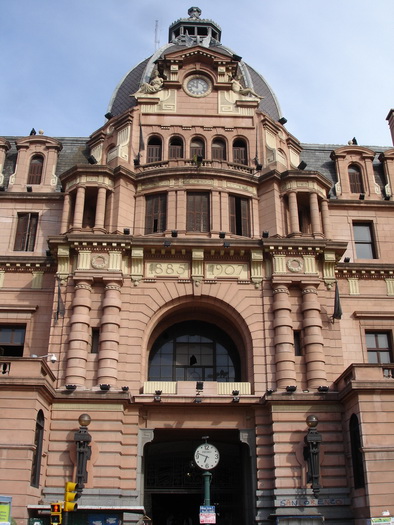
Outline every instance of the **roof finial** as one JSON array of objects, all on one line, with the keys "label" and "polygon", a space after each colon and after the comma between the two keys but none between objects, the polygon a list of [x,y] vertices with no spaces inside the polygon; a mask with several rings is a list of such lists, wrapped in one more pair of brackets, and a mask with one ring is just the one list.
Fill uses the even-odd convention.
[{"label": "roof finial", "polygon": [[202,11],[201,10],[200,8],[196,7],[190,7],[188,11],[189,17],[193,19],[199,19]]}]

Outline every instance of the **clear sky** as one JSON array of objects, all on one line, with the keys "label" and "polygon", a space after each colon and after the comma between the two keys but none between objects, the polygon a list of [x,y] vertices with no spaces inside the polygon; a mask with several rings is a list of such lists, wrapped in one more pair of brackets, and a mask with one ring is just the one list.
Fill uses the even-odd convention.
[{"label": "clear sky", "polygon": [[0,136],[26,136],[33,127],[49,136],[88,136],[102,125],[114,89],[126,73],[155,50],[155,27],[158,20],[157,35],[161,45],[167,44],[169,24],[178,19],[187,17],[187,9],[193,5],[202,8],[202,17],[214,20],[222,29],[222,43],[240,56],[263,76],[276,94],[283,114],[288,120],[287,129],[302,142],[312,143],[345,144],[354,136],[361,145],[391,146],[392,142],[386,118],[394,103],[394,0],[199,0],[195,2],[182,0],[0,0]]}]

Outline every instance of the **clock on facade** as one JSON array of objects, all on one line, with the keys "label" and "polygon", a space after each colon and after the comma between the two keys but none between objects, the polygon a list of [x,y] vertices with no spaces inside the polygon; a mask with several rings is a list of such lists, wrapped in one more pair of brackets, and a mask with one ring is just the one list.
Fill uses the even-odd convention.
[{"label": "clock on facade", "polygon": [[187,93],[192,96],[197,97],[202,97],[207,95],[211,92],[212,86],[210,81],[205,77],[198,75],[194,75],[187,78],[185,82],[184,87]]},{"label": "clock on facade", "polygon": [[204,470],[210,470],[216,467],[219,463],[220,455],[218,449],[213,445],[208,443],[204,443],[198,447],[195,451],[194,455],[194,459],[197,466]]}]

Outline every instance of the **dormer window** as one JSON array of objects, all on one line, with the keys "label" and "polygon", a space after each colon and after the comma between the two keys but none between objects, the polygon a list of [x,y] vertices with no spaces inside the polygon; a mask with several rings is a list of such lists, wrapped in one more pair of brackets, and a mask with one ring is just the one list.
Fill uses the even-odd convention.
[{"label": "dormer window", "polygon": [[162,142],[161,138],[157,136],[154,136],[149,138],[147,149],[147,163],[158,162],[162,160]]},{"label": "dormer window", "polygon": [[190,155],[192,159],[195,157],[200,157],[204,158],[205,156],[205,151],[204,144],[203,140],[199,139],[200,138],[196,138],[192,140],[190,150]]},{"label": "dormer window", "polygon": [[43,169],[44,159],[41,155],[36,155],[32,157],[30,162],[28,176],[27,184],[40,184],[42,176]]},{"label": "dormer window", "polygon": [[226,160],[226,146],[224,140],[220,139],[215,139],[212,144],[212,160],[214,160],[221,161]]},{"label": "dormer window", "polygon": [[233,162],[236,163],[246,165],[248,164],[247,159],[247,149],[245,141],[242,139],[238,139],[234,141],[233,146]]},{"label": "dormer window", "polygon": [[350,164],[348,168],[349,184],[350,188],[350,192],[357,194],[364,193],[364,187],[361,170],[358,165],[354,164]]},{"label": "dormer window", "polygon": [[169,159],[179,159],[183,158],[183,140],[179,137],[173,137],[170,139],[169,146]]}]

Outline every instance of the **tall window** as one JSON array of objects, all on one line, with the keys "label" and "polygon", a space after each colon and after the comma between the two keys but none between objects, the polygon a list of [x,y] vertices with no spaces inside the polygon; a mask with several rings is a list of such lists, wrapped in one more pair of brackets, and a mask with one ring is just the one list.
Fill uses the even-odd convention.
[{"label": "tall window", "polygon": [[215,139],[212,143],[212,160],[216,160],[221,161],[226,160],[226,145],[223,139]]},{"label": "tall window", "polygon": [[353,472],[354,482],[354,486],[356,489],[365,487],[365,480],[364,473],[363,458],[361,448],[361,439],[359,421],[357,416],[354,414],[350,417],[349,427],[351,450]]},{"label": "tall window", "polygon": [[147,163],[158,162],[162,160],[162,142],[161,138],[157,136],[154,136],[149,138],[147,148]]},{"label": "tall window", "polygon": [[247,157],[247,151],[246,142],[242,139],[238,139],[234,141],[233,146],[233,162],[235,163],[247,165],[248,164]]},{"label": "tall window", "polygon": [[230,229],[231,233],[238,235],[245,236],[250,236],[250,222],[249,203],[249,199],[230,195],[229,199],[230,213]]},{"label": "tall window", "polygon": [[145,226],[145,234],[155,233],[159,232],[163,232],[166,228],[167,197],[168,196],[165,194],[146,195],[146,203]]},{"label": "tall window", "polygon": [[15,251],[34,251],[35,242],[36,238],[38,222],[38,213],[18,213],[17,220],[17,227],[14,248]]},{"label": "tall window", "polygon": [[385,364],[393,362],[392,355],[392,347],[390,338],[390,334],[387,332],[366,332],[366,343],[368,354],[368,362],[372,364]]},{"label": "tall window", "polygon": [[29,170],[28,175],[27,184],[40,184],[42,175],[44,159],[41,155],[36,155],[32,157],[29,167]]},{"label": "tall window", "polygon": [[205,156],[205,151],[203,139],[195,138],[191,141],[190,150],[190,156],[192,159],[199,156],[204,158]]},{"label": "tall window", "polygon": [[191,192],[187,193],[187,223],[186,227],[187,231],[203,232],[207,232],[210,230],[209,219],[209,193]]},{"label": "tall window", "polygon": [[170,139],[169,146],[169,159],[179,159],[183,158],[183,142],[182,138],[178,137],[173,137]]},{"label": "tall window", "polygon": [[372,259],[376,258],[376,252],[373,238],[372,223],[355,223],[353,224],[356,254],[357,258],[362,259]]},{"label": "tall window", "polygon": [[168,329],[156,341],[151,352],[149,366],[149,381],[209,381],[228,382],[239,381],[239,363],[238,354],[234,344],[227,334],[213,324],[197,321],[179,323]]},{"label": "tall window", "polygon": [[43,440],[44,430],[44,415],[42,410],[39,410],[36,420],[34,447],[32,463],[31,478],[31,485],[35,487],[39,487],[41,465],[42,451]]},{"label": "tall window", "polygon": [[364,193],[364,187],[362,177],[361,169],[355,164],[350,164],[348,168],[348,172],[350,188],[351,193],[358,193],[356,194]]},{"label": "tall window", "polygon": [[25,333],[26,329],[25,325],[0,325],[0,356],[15,357],[22,357],[23,353],[25,337]]}]

